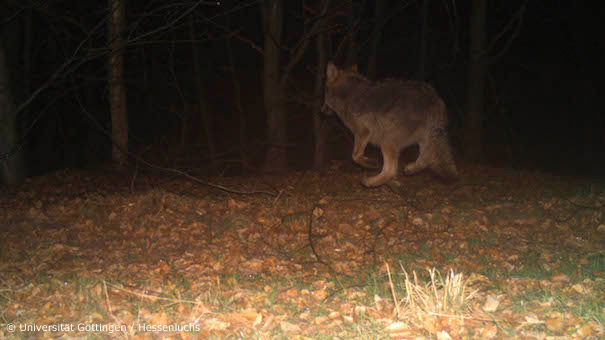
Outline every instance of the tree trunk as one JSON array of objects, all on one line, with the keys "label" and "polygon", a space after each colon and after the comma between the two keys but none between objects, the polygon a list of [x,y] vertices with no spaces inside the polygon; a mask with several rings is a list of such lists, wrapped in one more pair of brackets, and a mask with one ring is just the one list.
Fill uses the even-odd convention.
[{"label": "tree trunk", "polygon": [[25,176],[24,172],[23,151],[22,145],[19,142],[19,130],[18,128],[16,108],[10,84],[10,79],[7,56],[6,56],[2,40],[0,38],[0,182],[4,183],[10,186],[21,184],[24,180]]},{"label": "tree trunk", "polygon": [[316,74],[314,94],[315,101],[313,111],[314,152],[314,160],[313,158],[314,169],[319,170],[323,168],[324,164],[326,147],[327,147],[324,128],[322,122],[322,116],[321,107],[323,103],[323,100],[325,81],[324,77],[327,63],[326,42],[326,31],[321,31],[316,38],[317,63],[318,67]]},{"label": "tree trunk", "polygon": [[466,154],[470,159],[477,160],[481,157],[482,149],[482,118],[483,114],[486,77],[487,73],[486,48],[486,33],[487,7],[487,0],[473,0],[472,7],[470,30],[469,66],[467,82],[467,103],[466,114],[464,124],[464,149]]},{"label": "tree trunk", "polygon": [[373,37],[372,37],[370,54],[369,58],[367,75],[371,79],[376,79],[377,61],[377,52],[379,44],[381,39],[382,27],[384,22],[385,10],[385,0],[376,0],[375,4],[374,27]]},{"label": "tree trunk", "polygon": [[[156,70],[150,66],[148,53],[145,45],[144,44],[139,47],[140,54],[142,59],[142,73],[143,87],[145,92],[144,105],[146,112],[150,113],[156,111],[155,121],[152,126],[161,126],[160,121],[158,117],[158,113],[156,113],[161,111],[155,109],[153,81],[150,75],[150,70]],[[151,115],[149,115],[149,119],[151,120]],[[160,135],[158,132],[156,135]]]},{"label": "tree trunk", "polygon": [[[229,59],[230,70],[233,89],[233,101],[239,120],[239,134],[240,152],[242,175],[246,175],[249,168],[249,161],[247,141],[247,124],[241,100],[241,87],[236,68],[231,40],[229,37],[226,41],[227,52]],[[230,26],[229,21],[229,17],[227,17],[228,22],[228,26]]]},{"label": "tree trunk", "polygon": [[348,66],[357,65],[357,56],[356,41],[357,25],[356,21],[357,19],[355,5],[354,1],[350,0],[347,5],[348,7],[348,27],[348,32],[346,56],[345,65]]},{"label": "tree trunk", "polygon": [[214,142],[214,138],[212,126],[212,120],[207,107],[207,97],[204,85],[202,82],[202,74],[200,62],[200,55],[198,45],[196,42],[195,31],[193,20],[193,15],[189,15],[189,29],[190,39],[192,42],[192,50],[195,84],[199,93],[198,98],[198,107],[203,121],[209,153],[209,157],[211,161],[211,165],[214,172],[218,171],[217,170],[216,151]]},{"label": "tree trunk", "polygon": [[268,172],[282,171],[287,168],[286,148],[287,138],[287,130],[284,93],[284,83],[280,81],[280,46],[283,22],[282,0],[264,0],[261,5],[261,9],[263,17],[264,37],[264,58],[263,91],[264,107],[267,114],[267,141],[268,145],[264,163],[264,170]]},{"label": "tree trunk", "polygon": [[110,18],[108,22],[108,40],[110,52],[108,57],[109,77],[108,81],[110,108],[112,123],[112,159],[115,165],[119,167],[125,167],[128,162],[128,117],[127,112],[125,88],[123,80],[123,72],[124,64],[122,47],[123,43],[121,34],[124,23],[125,9],[123,0],[109,0]]},{"label": "tree trunk", "polygon": [[418,78],[420,80],[425,80],[426,76],[427,53],[428,43],[428,33],[429,29],[428,22],[429,4],[429,0],[422,0],[420,12],[421,26],[421,31],[419,53]]}]

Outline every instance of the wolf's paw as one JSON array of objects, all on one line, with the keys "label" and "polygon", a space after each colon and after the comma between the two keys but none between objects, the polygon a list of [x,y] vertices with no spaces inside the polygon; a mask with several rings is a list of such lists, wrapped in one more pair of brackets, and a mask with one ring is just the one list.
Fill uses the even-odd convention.
[{"label": "wolf's paw", "polygon": [[379,175],[371,177],[363,178],[361,182],[364,186],[370,188],[377,187],[390,182],[390,179],[387,177]]},{"label": "wolf's paw", "polygon": [[354,160],[356,163],[363,167],[371,169],[375,169],[379,168],[379,166],[377,160],[369,158],[365,156],[363,156],[356,160]]},{"label": "wolf's paw", "polygon": [[416,163],[414,163],[407,165],[404,169],[404,174],[408,176],[411,175],[413,175],[417,173],[421,170],[417,165]]},{"label": "wolf's paw", "polygon": [[375,182],[373,177],[366,177],[368,178],[363,178],[361,182],[364,187],[370,188],[376,186],[374,182]]},{"label": "wolf's paw", "polygon": [[401,185],[402,185],[400,181],[393,179],[387,183],[388,186],[395,189],[401,187]]}]

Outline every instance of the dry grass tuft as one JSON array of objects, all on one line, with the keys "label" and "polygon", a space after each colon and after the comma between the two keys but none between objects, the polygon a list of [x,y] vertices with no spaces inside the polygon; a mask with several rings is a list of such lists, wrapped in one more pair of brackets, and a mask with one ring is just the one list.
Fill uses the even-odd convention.
[{"label": "dry grass tuft", "polygon": [[479,290],[471,290],[469,279],[465,279],[462,273],[457,274],[451,269],[444,278],[435,268],[427,269],[430,279],[426,284],[419,282],[416,272],[412,271],[412,278],[402,266],[403,277],[399,285],[405,289],[405,297],[399,299],[387,263],[387,268],[393,297],[398,318],[404,320],[428,330],[443,329],[436,324],[444,324],[439,319],[456,319],[462,321],[468,318],[469,310],[469,301],[473,299]]}]

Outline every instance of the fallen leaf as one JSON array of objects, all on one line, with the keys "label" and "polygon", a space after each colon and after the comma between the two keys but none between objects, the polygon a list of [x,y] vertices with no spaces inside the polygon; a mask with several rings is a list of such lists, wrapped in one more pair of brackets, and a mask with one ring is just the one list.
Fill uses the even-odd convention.
[{"label": "fallen leaf", "polygon": [[375,294],[374,299],[375,304],[376,308],[379,312],[381,312],[385,309],[386,303],[379,295]]},{"label": "fallen leaf", "polygon": [[292,288],[287,291],[286,291],[284,295],[290,298],[297,298],[299,295],[299,291],[297,289],[293,288]]},{"label": "fallen leaf", "polygon": [[326,290],[322,289],[318,289],[313,292],[314,299],[317,301],[323,301],[329,294]]},{"label": "fallen leaf", "polygon": [[326,316],[318,316],[320,317],[316,317],[313,321],[313,324],[318,325],[320,325],[324,323],[330,319]]},{"label": "fallen leaf", "polygon": [[578,293],[584,295],[588,294],[591,291],[588,289],[583,285],[578,283],[579,284],[573,284],[571,288]]},{"label": "fallen leaf", "polygon": [[216,318],[212,318],[212,319],[205,320],[205,322],[204,322],[206,326],[209,330],[216,330],[221,331],[226,329],[231,325],[229,324],[231,323],[222,321]]},{"label": "fallen leaf", "polygon": [[269,314],[266,319],[265,323],[261,328],[262,331],[268,331],[274,328],[275,324],[273,321],[275,320],[275,316],[273,314]]},{"label": "fallen leaf", "polygon": [[[582,338],[586,338],[593,335],[595,333],[595,329],[589,324],[593,322],[588,322],[590,323],[585,324],[576,331],[575,334]],[[601,333],[601,337],[603,334],[604,333]]]},{"label": "fallen leaf", "polygon": [[492,312],[496,311],[500,303],[500,297],[496,295],[490,294],[487,297],[482,309],[487,312]]},{"label": "fallen leaf", "polygon": [[488,324],[479,330],[479,334],[481,339],[492,339],[496,337],[498,333],[498,327],[492,324]]},{"label": "fallen leaf", "polygon": [[263,319],[263,317],[261,313],[258,313],[254,322],[252,325],[252,327],[257,327],[262,323]]},{"label": "fallen leaf", "polygon": [[396,322],[391,324],[390,324],[388,328],[389,330],[389,335],[390,339],[408,339],[412,338],[413,334],[412,330],[409,326],[409,325],[403,322]]},{"label": "fallen leaf", "polygon": [[356,316],[361,317],[359,316],[364,316],[367,312],[367,308],[364,306],[355,306],[354,311]]},{"label": "fallen leaf", "polygon": [[550,331],[556,332],[560,332],[564,328],[565,324],[564,320],[561,318],[550,318],[546,320],[545,325]]},{"label": "fallen leaf", "polygon": [[150,321],[154,325],[168,325],[169,323],[169,319],[168,315],[164,312],[154,313]]},{"label": "fallen leaf", "polygon": [[554,274],[550,277],[550,281],[554,283],[565,283],[570,281],[570,277],[562,273],[556,273],[558,274]]},{"label": "fallen leaf", "polygon": [[408,324],[403,322],[394,322],[396,323],[391,323],[389,326],[389,331],[394,332],[394,331],[409,330],[410,328]]},{"label": "fallen leaf", "polygon": [[440,340],[448,340],[452,339],[448,332],[441,330],[443,331],[437,332],[437,339]]},{"label": "fallen leaf", "polygon": [[304,320],[309,320],[311,316],[310,312],[305,312],[301,313],[298,317],[299,319]]}]

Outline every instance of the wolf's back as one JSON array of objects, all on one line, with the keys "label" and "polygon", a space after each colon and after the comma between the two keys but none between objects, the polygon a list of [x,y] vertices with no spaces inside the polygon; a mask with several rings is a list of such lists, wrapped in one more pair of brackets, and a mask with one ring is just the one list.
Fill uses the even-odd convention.
[{"label": "wolf's back", "polygon": [[379,146],[383,154],[383,170],[379,175],[365,180],[363,185],[374,186],[384,184],[396,174],[399,151],[415,143],[419,146],[419,157],[415,162],[406,166],[405,174],[413,174],[428,167],[444,178],[452,178],[458,176],[447,135],[447,114],[445,104],[434,88],[427,83],[414,81],[405,81],[394,79],[389,79],[373,82],[362,76],[354,70],[341,70],[331,63],[327,69],[325,101],[324,105],[334,111],[351,130],[356,138],[353,153],[353,160],[363,166],[368,166],[362,154],[368,143]]}]

